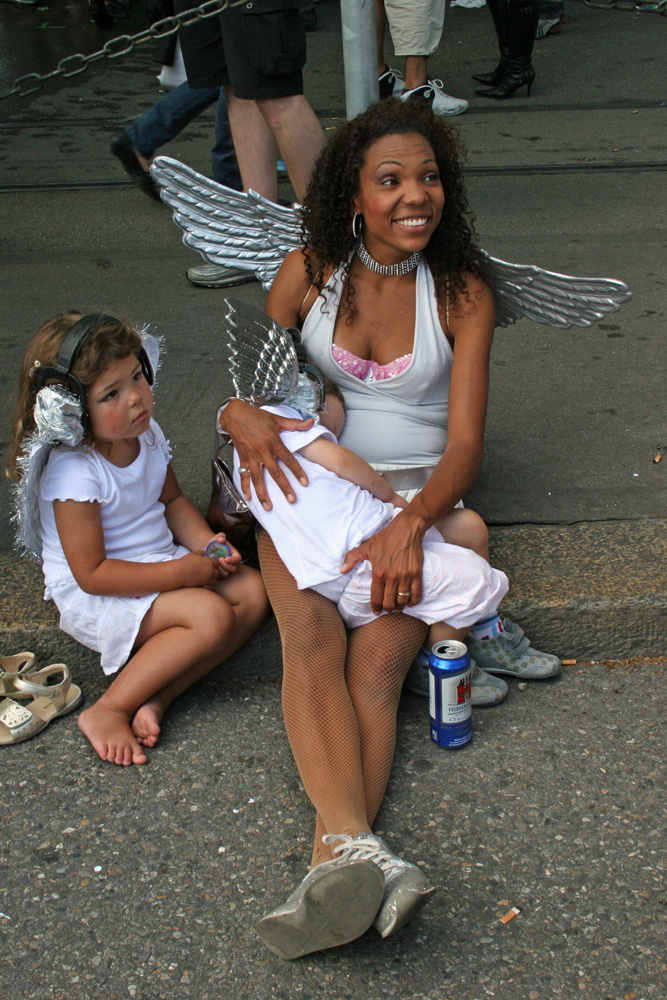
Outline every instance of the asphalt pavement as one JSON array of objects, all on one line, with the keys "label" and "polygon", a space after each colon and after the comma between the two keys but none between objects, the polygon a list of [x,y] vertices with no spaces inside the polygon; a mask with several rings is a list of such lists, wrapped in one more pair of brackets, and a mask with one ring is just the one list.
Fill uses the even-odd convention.
[{"label": "asphalt pavement", "polygon": [[[483,470],[467,501],[490,523],[493,558],[512,580],[505,608],[541,646],[577,662],[553,682],[512,687],[503,706],[474,714],[474,739],[463,751],[444,752],[429,742],[425,702],[406,693],[401,704],[396,764],[377,828],[401,854],[421,862],[440,889],[419,918],[384,943],[372,932],[343,949],[285,964],[264,950],[253,929],[257,918],[283,900],[305,872],[313,819],[289,752],[280,713],[280,643],[272,621],[241,652],[175,705],[148,766],[123,769],[99,763],[77,730],[74,715],[55,722],[37,738],[4,750],[1,778],[0,995],[10,1000],[337,997],[443,1000],[542,1000],[577,995],[596,1000],[659,1000],[666,995],[665,667],[667,624],[665,500],[667,468],[664,375],[667,100],[664,71],[666,17],[658,12],[605,9],[567,0],[563,31],[536,43],[532,95],[493,105],[476,96],[470,75],[495,65],[495,43],[488,9],[448,9],[442,44],[429,65],[449,93],[470,100],[469,112],[452,120],[468,146],[467,187],[482,246],[496,257],[570,273],[620,278],[633,292],[633,300],[593,328],[561,332],[526,322],[496,333],[491,362],[491,395]],[[176,472],[185,490],[202,506],[207,502],[214,408],[231,391],[223,356],[222,291],[191,287],[183,274],[199,257],[184,246],[167,207],[152,202],[132,186],[109,151],[109,140],[159,97],[149,45],[119,59],[100,59],[79,75],[51,80],[31,96],[0,101],[0,252],[3,329],[0,338],[0,412],[4,461],[13,386],[25,343],[44,319],[64,307],[105,308],[148,323],[166,339],[166,353],[156,392],[156,415],[172,440]],[[104,688],[97,658],[59,633],[54,608],[42,602],[39,568],[12,551],[10,487],[0,483],[0,589],[3,655],[30,647],[47,662],[67,661],[89,704]],[[67,54],[95,52],[112,36],[145,27],[143,2],[109,34],[96,31],[79,0],[47,0],[36,7],[0,2],[0,93],[25,73],[50,73]],[[309,35],[306,93],[326,129],[345,116],[340,17],[334,0],[321,0],[318,31]],[[208,174],[214,114],[207,112],[162,151]],[[261,306],[262,288],[251,283],[232,294]],[[522,911],[506,926],[498,918],[513,905]]]}]

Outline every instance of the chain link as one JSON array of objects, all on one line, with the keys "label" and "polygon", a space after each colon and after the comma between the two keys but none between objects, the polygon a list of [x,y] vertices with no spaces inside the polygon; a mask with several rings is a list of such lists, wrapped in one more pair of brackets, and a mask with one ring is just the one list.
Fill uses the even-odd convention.
[{"label": "chain link", "polygon": [[206,0],[200,6],[162,19],[136,35],[121,35],[108,40],[100,50],[89,55],[77,54],[63,58],[58,64],[56,69],[46,74],[30,73],[16,79],[12,89],[0,95],[0,100],[13,96],[26,97],[40,90],[46,81],[59,77],[68,78],[84,72],[90,64],[103,58],[116,59],[129,54],[139,45],[152,40],[162,39],[176,33],[179,28],[216,15],[230,8],[241,6],[247,0]]}]

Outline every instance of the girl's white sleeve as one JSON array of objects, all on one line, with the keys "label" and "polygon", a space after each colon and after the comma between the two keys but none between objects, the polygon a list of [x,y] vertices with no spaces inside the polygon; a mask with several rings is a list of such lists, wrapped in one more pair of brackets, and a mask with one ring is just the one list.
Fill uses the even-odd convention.
[{"label": "girl's white sleeve", "polygon": [[151,430],[154,437],[155,444],[160,448],[166,459],[167,463],[171,462],[172,458],[172,448],[170,442],[165,436],[159,424],[151,417],[149,437]]},{"label": "girl's white sleeve", "polygon": [[93,453],[87,453],[78,448],[70,448],[61,446],[52,450],[40,484],[40,494],[44,500],[73,500],[81,502],[91,501],[104,502],[106,498]]}]

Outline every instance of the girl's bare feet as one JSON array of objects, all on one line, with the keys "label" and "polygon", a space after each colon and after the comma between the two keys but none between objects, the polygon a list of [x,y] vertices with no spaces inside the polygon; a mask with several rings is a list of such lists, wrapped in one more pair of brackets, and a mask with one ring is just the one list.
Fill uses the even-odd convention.
[{"label": "girl's bare feet", "polygon": [[160,723],[165,711],[166,707],[158,696],[148,701],[138,709],[131,721],[131,728],[139,743],[145,747],[151,747],[156,745],[160,732]]},{"label": "girl's bare feet", "polygon": [[104,760],[121,765],[145,764],[148,759],[144,751],[132,732],[127,715],[119,710],[108,708],[99,701],[79,715],[78,722],[79,727],[100,757]]}]

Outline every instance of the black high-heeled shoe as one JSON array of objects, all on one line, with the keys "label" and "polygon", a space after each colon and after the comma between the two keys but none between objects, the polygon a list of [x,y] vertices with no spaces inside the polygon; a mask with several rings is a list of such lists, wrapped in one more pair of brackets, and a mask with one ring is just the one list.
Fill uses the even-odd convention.
[{"label": "black high-heeled shoe", "polygon": [[489,87],[495,87],[499,85],[509,68],[509,57],[507,53],[501,53],[500,60],[495,70],[489,73],[473,75],[471,78]]},{"label": "black high-heeled shoe", "polygon": [[104,0],[88,0],[88,6],[89,12],[96,25],[99,30],[103,30],[108,29],[114,26],[115,22],[108,12]]},{"label": "black high-heeled shoe", "polygon": [[514,71],[508,70],[499,84],[491,89],[485,90],[478,89],[474,92],[481,96],[501,100],[511,98],[522,86],[527,86],[527,97],[529,97],[532,85],[536,76],[533,66],[530,63],[527,67]]}]

